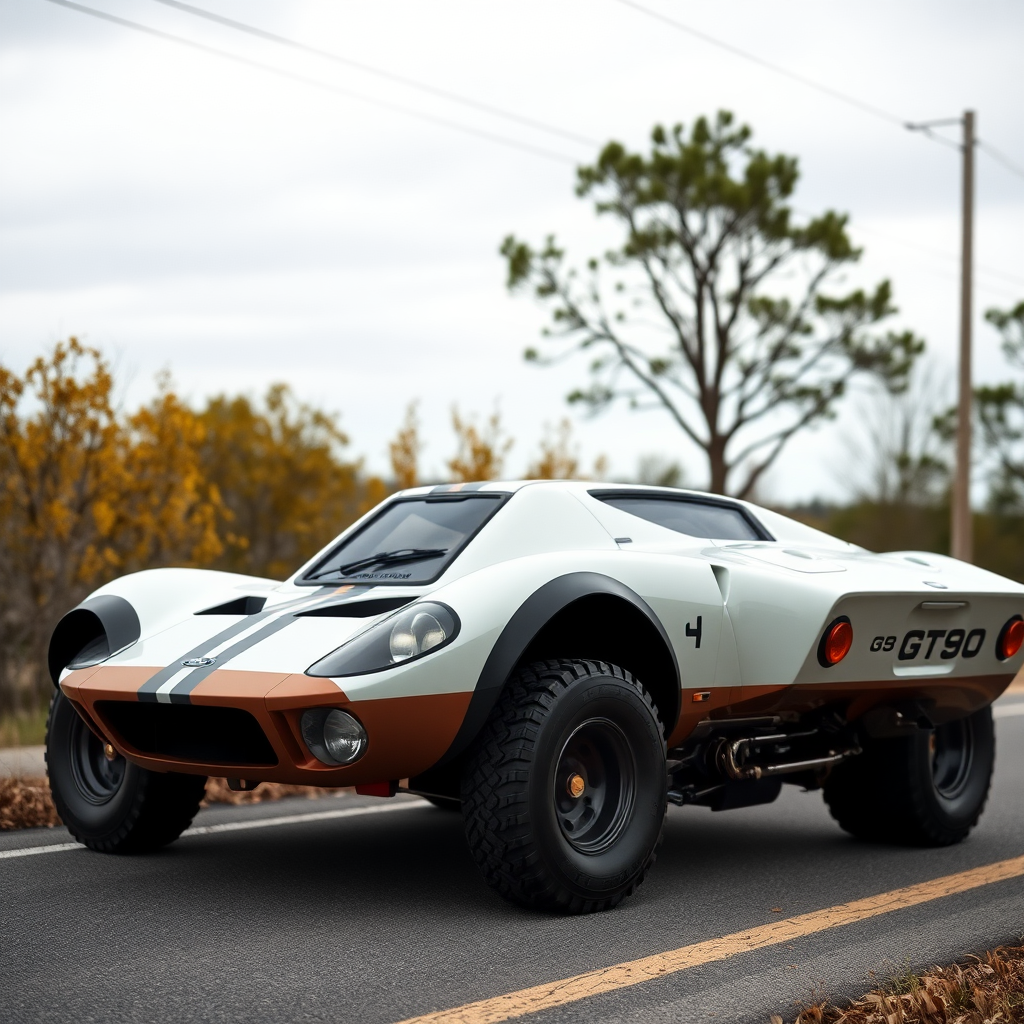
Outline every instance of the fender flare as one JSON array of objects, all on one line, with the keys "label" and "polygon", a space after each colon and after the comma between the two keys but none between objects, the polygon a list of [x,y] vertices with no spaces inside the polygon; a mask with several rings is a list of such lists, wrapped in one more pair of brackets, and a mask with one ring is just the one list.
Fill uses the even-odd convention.
[{"label": "fender flare", "polygon": [[64,615],[55,628],[50,640],[47,659],[49,672],[54,685],[58,687],[60,673],[87,643],[104,635],[107,643],[107,658],[134,644],[141,637],[141,625],[137,612],[126,599],[108,594],[90,597]]},{"label": "fender flare", "polygon": [[508,622],[495,643],[482,669],[462,723],[448,750],[437,763],[442,766],[464,752],[483,726],[513,670],[534,639],[553,617],[579,599],[595,595],[606,595],[624,600],[642,614],[659,633],[672,660],[677,690],[681,684],[678,662],[667,632],[657,615],[644,599],[622,583],[608,576],[594,572],[580,571],[558,577],[543,585],[525,600]]}]

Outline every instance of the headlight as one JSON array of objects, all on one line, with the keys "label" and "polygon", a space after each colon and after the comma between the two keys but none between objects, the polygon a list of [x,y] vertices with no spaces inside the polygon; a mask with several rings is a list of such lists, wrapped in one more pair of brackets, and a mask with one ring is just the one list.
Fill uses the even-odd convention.
[{"label": "headlight", "polygon": [[423,601],[415,603],[374,625],[307,669],[307,675],[322,677],[343,677],[380,671],[425,655],[450,643],[458,633],[460,623],[454,612],[441,603]]},{"label": "headlight", "polygon": [[353,763],[365,752],[368,741],[366,732],[360,722],[347,712],[337,709],[314,708],[304,711],[301,720],[301,730],[304,742],[312,754],[323,763],[335,765],[344,765]]}]

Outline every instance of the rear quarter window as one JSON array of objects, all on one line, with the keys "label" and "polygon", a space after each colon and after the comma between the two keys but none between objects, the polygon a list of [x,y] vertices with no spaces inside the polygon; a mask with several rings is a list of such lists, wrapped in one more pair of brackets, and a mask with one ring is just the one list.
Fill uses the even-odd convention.
[{"label": "rear quarter window", "polygon": [[693,499],[633,494],[592,492],[592,496],[615,508],[686,536],[722,540],[755,541],[772,540],[771,536],[745,509],[731,504]]}]

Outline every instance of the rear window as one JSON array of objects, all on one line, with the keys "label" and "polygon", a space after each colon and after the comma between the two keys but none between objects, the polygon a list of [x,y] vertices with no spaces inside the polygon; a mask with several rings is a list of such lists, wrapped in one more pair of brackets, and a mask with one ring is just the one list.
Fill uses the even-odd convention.
[{"label": "rear window", "polygon": [[398,500],[387,505],[355,534],[347,538],[296,582],[321,585],[342,582],[385,584],[415,584],[431,582],[439,576],[475,534],[499,508],[507,496],[500,494],[474,494],[465,496],[428,496]]},{"label": "rear window", "polygon": [[740,507],[708,501],[656,496],[595,493],[593,496],[616,508],[665,528],[691,537],[726,540],[770,540],[770,535]]}]

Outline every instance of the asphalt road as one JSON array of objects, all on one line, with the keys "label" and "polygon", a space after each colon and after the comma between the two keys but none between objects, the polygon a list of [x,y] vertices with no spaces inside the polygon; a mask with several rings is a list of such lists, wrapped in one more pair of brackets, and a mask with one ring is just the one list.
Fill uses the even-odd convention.
[{"label": "asphalt road", "polygon": [[[787,787],[774,805],[715,814],[700,808],[671,808],[658,865],[637,894],[610,913],[573,919],[532,914],[505,904],[481,882],[465,848],[459,817],[409,798],[305,800],[203,811],[195,824],[209,826],[372,807],[390,810],[187,836],[162,853],[133,859],[105,856],[78,849],[4,858],[4,852],[68,842],[64,829],[0,834],[0,1020],[10,1022],[356,1021],[383,1024],[548,982],[1024,854],[1024,713],[997,721],[997,772],[989,806],[978,829],[959,847],[922,851],[861,844],[846,837],[831,820],[819,796]],[[799,1003],[821,995],[856,995],[886,976],[1019,938],[1024,931],[1024,878],[1018,877],[698,967],[531,1015],[527,1022],[695,1021],[766,1022],[773,1011],[792,1019]]]}]

